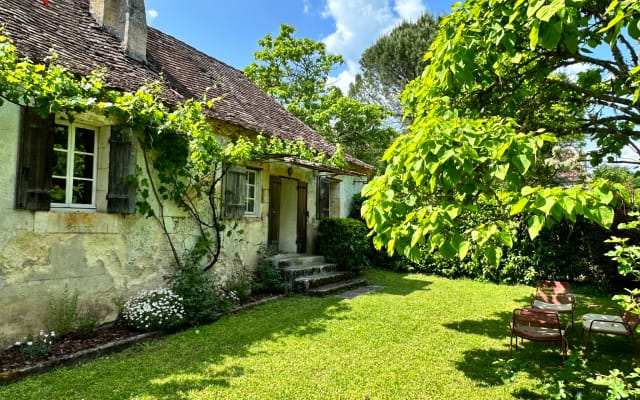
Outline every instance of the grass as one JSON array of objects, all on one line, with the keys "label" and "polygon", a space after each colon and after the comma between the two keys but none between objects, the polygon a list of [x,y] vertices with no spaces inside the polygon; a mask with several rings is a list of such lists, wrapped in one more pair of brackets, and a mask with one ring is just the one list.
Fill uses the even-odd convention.
[{"label": "grass", "polygon": [[[367,278],[370,283],[384,285],[384,289],[348,301],[336,297],[318,298],[295,297],[278,300],[238,314],[226,317],[208,326],[196,328],[73,368],[63,368],[0,388],[0,399],[367,399],[549,399],[545,386],[567,378],[576,382],[568,389],[582,391],[586,399],[602,398],[602,390],[584,382],[584,377],[615,368],[630,370],[633,362],[627,337],[597,337],[585,368],[572,372],[567,366],[576,365],[583,343],[580,323],[569,337],[571,361],[562,363],[559,347],[528,341],[509,362],[509,337],[508,322],[513,308],[527,305],[532,288],[524,286],[501,286],[464,280],[451,280],[430,276],[370,271]],[[582,315],[590,302],[607,302],[607,297],[595,298],[579,296],[577,315]]]}]

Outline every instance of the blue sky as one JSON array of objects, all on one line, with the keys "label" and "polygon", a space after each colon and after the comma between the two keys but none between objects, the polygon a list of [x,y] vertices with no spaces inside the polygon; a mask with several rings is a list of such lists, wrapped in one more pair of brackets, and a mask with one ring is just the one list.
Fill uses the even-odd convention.
[{"label": "blue sky", "polygon": [[415,20],[426,11],[433,15],[448,14],[454,0],[231,0],[215,1],[193,0],[146,0],[148,24],[187,43],[208,54],[240,70],[253,61],[253,53],[258,50],[258,41],[268,33],[276,36],[282,23],[293,25],[296,29],[296,37],[306,37],[326,43],[328,52],[342,55],[346,62],[343,68],[334,72],[333,76],[338,86],[345,90],[358,70],[358,61],[362,52],[402,20]]}]

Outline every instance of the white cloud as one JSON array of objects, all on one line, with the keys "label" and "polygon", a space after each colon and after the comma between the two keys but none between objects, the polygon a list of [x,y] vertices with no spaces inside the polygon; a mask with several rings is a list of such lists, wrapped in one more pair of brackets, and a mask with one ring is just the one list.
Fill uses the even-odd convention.
[{"label": "white cloud", "polygon": [[329,53],[342,55],[346,63],[346,67],[338,77],[334,77],[333,81],[341,88],[349,86],[358,71],[358,62],[362,52],[372,45],[383,35],[388,32],[404,20],[414,21],[427,10],[423,0],[326,0],[326,5],[323,14],[324,18],[332,18],[335,22],[335,31],[323,39]]},{"label": "white cloud", "polygon": [[147,16],[149,20],[153,20],[158,17],[158,11],[154,9],[151,9],[147,10]]},{"label": "white cloud", "polygon": [[427,11],[426,7],[422,0],[396,0],[396,4],[394,9],[401,19],[413,22],[415,21]]},{"label": "white cloud", "polygon": [[303,13],[305,14],[309,14],[311,10],[311,5],[309,1],[310,0],[304,0],[303,5]]},{"label": "white cloud", "polygon": [[347,68],[340,72],[338,76],[328,78],[327,86],[337,86],[341,90],[344,95],[347,95],[349,88],[350,83],[354,82],[355,76],[359,71],[359,65],[351,61],[347,62]]}]

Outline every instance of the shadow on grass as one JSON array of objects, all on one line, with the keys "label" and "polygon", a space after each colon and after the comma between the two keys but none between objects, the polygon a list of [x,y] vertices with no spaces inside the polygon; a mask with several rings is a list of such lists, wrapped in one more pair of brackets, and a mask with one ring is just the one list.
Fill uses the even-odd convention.
[{"label": "shadow on grass", "polygon": [[599,374],[608,375],[609,371],[615,368],[629,373],[636,365],[631,344],[626,337],[599,335],[592,336],[588,358],[584,359],[584,337],[581,325],[577,322],[575,332],[568,331],[569,351],[569,359],[563,363],[560,345],[528,341],[518,342],[518,349],[513,348],[512,359],[509,353],[510,334],[506,324],[510,313],[499,313],[497,317],[476,321],[470,320],[444,325],[449,328],[468,333],[486,335],[496,339],[505,338],[504,350],[484,350],[480,349],[463,352],[463,360],[456,363],[456,367],[479,386],[489,386],[508,385],[519,376],[523,375],[543,382],[548,388],[526,389],[515,390],[512,394],[516,399],[548,399],[551,393],[558,393],[562,390],[573,396],[581,396],[586,399],[606,399],[606,388],[587,383],[587,379],[592,378]]},{"label": "shadow on grass", "polygon": [[432,281],[427,280],[427,276],[418,274],[394,273],[390,273],[385,270],[383,274],[376,270],[369,270],[365,275],[365,279],[370,280],[374,280],[376,284],[384,286],[384,288],[377,293],[382,293],[400,296],[406,296],[418,291],[429,290],[427,289],[432,283]]},{"label": "shadow on grass", "polygon": [[255,309],[244,310],[241,314],[226,316],[209,325],[194,328],[160,339],[140,344],[126,351],[73,368],[62,368],[45,374],[32,377],[6,387],[0,387],[0,398],[40,399],[45,398],[130,398],[185,399],[192,398],[195,392],[214,387],[226,388],[230,386],[230,380],[252,372],[239,365],[225,365],[225,361],[236,358],[250,358],[256,354],[273,351],[270,346],[276,346],[281,339],[290,336],[307,337],[325,332],[328,321],[341,317],[352,308],[350,304],[334,297],[319,298],[303,297],[291,297],[264,304]]},{"label": "shadow on grass", "polygon": [[486,336],[497,339],[509,338],[509,321],[511,317],[511,312],[506,311],[504,312],[495,313],[495,318],[485,318],[478,320],[467,319],[459,322],[448,323],[443,325],[447,328],[461,332],[470,334],[474,334]]}]

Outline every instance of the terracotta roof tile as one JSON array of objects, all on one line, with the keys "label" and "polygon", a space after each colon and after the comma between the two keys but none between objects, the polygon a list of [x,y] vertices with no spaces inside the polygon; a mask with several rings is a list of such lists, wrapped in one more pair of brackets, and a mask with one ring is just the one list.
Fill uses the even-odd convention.
[{"label": "terracotta roof tile", "polygon": [[[332,155],[336,148],[320,135],[292,115],[245,77],[242,72],[202,52],[171,36],[149,27],[147,45],[147,63],[141,63],[127,56],[116,38],[105,32],[89,13],[89,0],[51,0],[46,8],[40,0],[2,0],[0,7],[0,22],[14,42],[20,54],[36,61],[43,61],[52,48],[59,54],[58,62],[77,74],[86,74],[97,68],[105,67],[107,83],[114,88],[132,92],[145,83],[163,79],[163,98],[171,104],[188,98],[201,98],[207,89],[208,98],[219,98],[208,112],[211,117],[269,136],[291,140],[302,140],[313,149]],[[374,169],[360,160],[347,156],[347,160],[355,166],[369,170]]]}]

